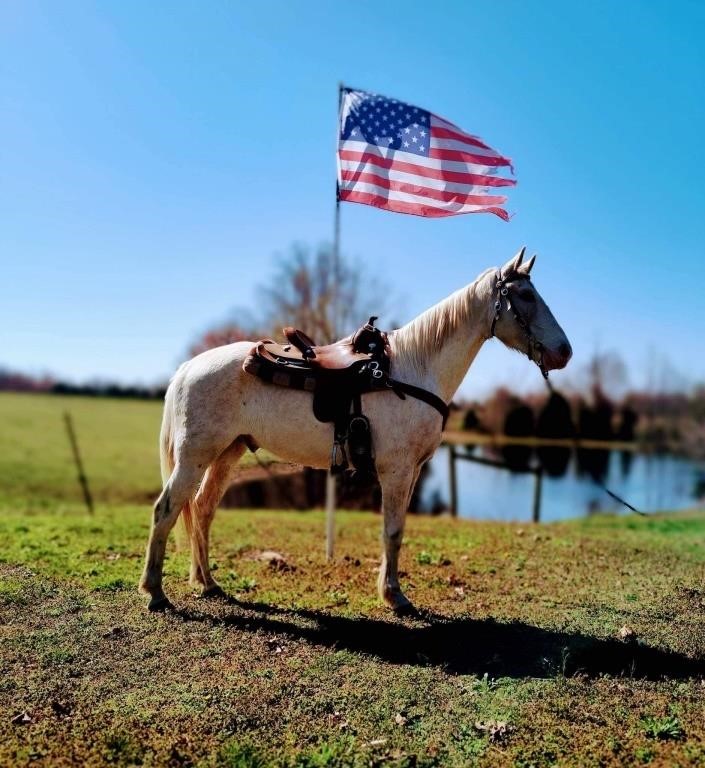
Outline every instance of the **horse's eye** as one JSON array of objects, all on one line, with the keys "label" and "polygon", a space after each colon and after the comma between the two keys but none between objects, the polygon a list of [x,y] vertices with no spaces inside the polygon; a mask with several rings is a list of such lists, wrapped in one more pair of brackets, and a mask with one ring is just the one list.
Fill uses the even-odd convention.
[{"label": "horse's eye", "polygon": [[533,291],[526,289],[523,290],[518,293],[520,299],[526,302],[531,303],[535,302],[535,297]]}]

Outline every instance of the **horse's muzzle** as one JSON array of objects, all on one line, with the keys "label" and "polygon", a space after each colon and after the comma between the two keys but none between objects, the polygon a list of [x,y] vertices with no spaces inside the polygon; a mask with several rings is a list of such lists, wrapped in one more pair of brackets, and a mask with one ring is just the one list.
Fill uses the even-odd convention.
[{"label": "horse's muzzle", "polygon": [[556,370],[564,368],[569,361],[572,355],[572,350],[571,345],[567,342],[563,342],[554,350],[544,349],[543,354],[543,361],[547,370]]}]

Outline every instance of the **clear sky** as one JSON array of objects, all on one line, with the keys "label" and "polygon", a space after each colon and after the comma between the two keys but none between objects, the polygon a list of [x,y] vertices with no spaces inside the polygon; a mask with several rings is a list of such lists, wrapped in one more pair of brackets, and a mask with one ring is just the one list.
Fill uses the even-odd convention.
[{"label": "clear sky", "polygon": [[[519,185],[510,192],[510,223],[487,214],[428,220],[346,203],[342,211],[342,250],[365,261],[401,298],[395,317],[405,321],[525,245],[539,254],[533,278],[573,343],[575,356],[565,375],[582,366],[595,348],[618,350],[630,365],[631,384],[644,385],[648,371],[673,366],[687,384],[705,380],[705,76],[705,2],[364,2],[42,2],[13,0],[0,4],[0,365],[81,380],[96,376],[149,383],[170,375],[194,336],[238,306],[254,306],[254,286],[271,273],[274,258],[295,240],[315,244],[332,237],[337,81],[415,103],[449,119],[513,158]],[[463,387],[466,394],[482,393],[492,384],[539,385],[539,372],[494,341],[484,348]]]}]

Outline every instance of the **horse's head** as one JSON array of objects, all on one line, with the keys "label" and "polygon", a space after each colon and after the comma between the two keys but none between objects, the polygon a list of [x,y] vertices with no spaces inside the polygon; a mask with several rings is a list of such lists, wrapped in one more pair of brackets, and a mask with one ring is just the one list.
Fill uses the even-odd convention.
[{"label": "horse's head", "polygon": [[491,325],[490,336],[495,335],[507,346],[525,354],[540,367],[545,376],[551,370],[564,368],[572,355],[571,346],[564,332],[530,279],[530,273],[536,257],[532,256],[527,262],[523,262],[525,247],[490,278],[492,282]]}]

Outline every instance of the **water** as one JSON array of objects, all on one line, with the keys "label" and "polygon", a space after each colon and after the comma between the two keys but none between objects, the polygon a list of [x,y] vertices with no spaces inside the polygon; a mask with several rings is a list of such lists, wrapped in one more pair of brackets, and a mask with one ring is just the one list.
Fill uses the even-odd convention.
[{"label": "water", "polygon": [[[645,512],[691,508],[702,504],[705,496],[705,464],[674,456],[630,454],[614,451],[602,453],[598,475],[604,484],[638,509]],[[459,459],[456,463],[459,517],[526,522],[531,521],[534,475],[494,468]],[[563,474],[557,477],[543,476],[541,511],[541,522],[578,517],[600,511],[630,513],[594,484],[585,470],[585,456],[581,456],[582,472],[576,454],[572,453]],[[448,447],[441,447],[429,463],[429,472],[424,483],[421,498],[424,509],[430,509],[439,498],[447,503],[450,497]],[[483,455],[477,448],[475,455]]]}]

